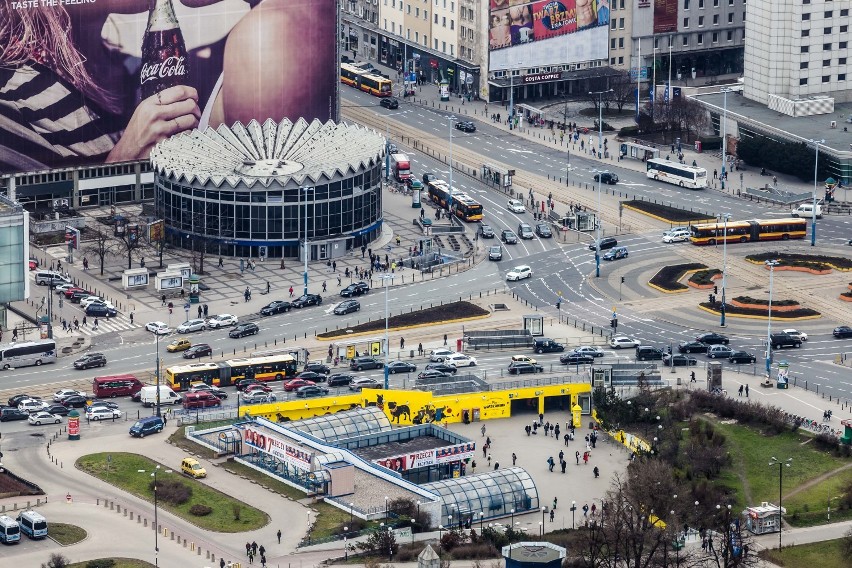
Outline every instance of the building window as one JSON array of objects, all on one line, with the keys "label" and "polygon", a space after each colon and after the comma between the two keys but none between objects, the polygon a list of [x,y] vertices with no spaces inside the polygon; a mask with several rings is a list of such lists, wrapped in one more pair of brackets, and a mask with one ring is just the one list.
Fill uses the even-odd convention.
[{"label": "building window", "polygon": [[395,22],[391,22],[392,25],[391,29],[392,33],[396,34],[395,26]]},{"label": "building window", "polygon": [[435,38],[433,38],[434,44],[434,50],[438,51],[438,40]]},{"label": "building window", "polygon": [[611,49],[616,49],[616,38],[611,38]]},{"label": "building window", "polygon": [[847,33],[848,31],[848,25],[841,25],[840,28],[840,32],[843,33]]},{"label": "building window", "polygon": [[731,24],[733,23],[733,13],[729,13],[728,16],[728,23]]},{"label": "building window", "polygon": [[718,41],[718,32],[713,32],[712,35],[712,43],[717,43]]},{"label": "building window", "polygon": [[830,80],[830,75],[825,75],[823,76],[822,77],[822,82],[824,83],[828,83]]},{"label": "building window", "polygon": [[610,63],[611,65],[615,65],[616,63],[616,59],[617,58],[613,57],[610,59]]},{"label": "building window", "polygon": [[690,4],[690,0],[684,0],[684,10],[689,10]]},{"label": "building window", "polygon": [[727,41],[733,41],[733,31],[729,31],[731,30],[727,31]]},{"label": "building window", "polygon": [[698,27],[703,27],[704,25],[704,16],[699,16],[698,19]]},{"label": "building window", "polygon": [[683,36],[682,41],[682,45],[685,46],[685,47],[689,45],[689,43],[688,36]]},{"label": "building window", "polygon": [[450,44],[450,55],[453,56],[454,56],[454,45],[452,44]]},{"label": "building window", "polygon": [[823,67],[830,66],[831,64],[831,59],[824,59],[822,63]]},{"label": "building window", "polygon": [[802,16],[802,20],[805,21],[811,20],[810,19],[810,13],[803,13]]},{"label": "building window", "polygon": [[847,9],[841,9],[840,12],[840,16],[843,17],[848,16],[849,14],[849,10]]},{"label": "building window", "polygon": [[387,19],[384,19],[384,25],[383,29],[387,31]]},{"label": "building window", "polygon": [[833,15],[833,11],[825,11],[824,13],[824,17],[827,18],[831,18]]},{"label": "building window", "polygon": [[611,21],[611,28],[612,30],[616,30],[617,28],[617,20],[613,18]]},{"label": "building window", "polygon": [[446,28],[446,18],[444,15],[442,18],[442,27]]},{"label": "building window", "polygon": [[420,16],[420,9],[418,6],[415,10],[415,15],[418,19]]},{"label": "building window", "polygon": [[801,35],[803,37],[809,37],[809,32],[811,31],[807,29],[803,29],[805,30],[802,30]]},{"label": "building window", "polygon": [[840,42],[839,43],[839,47],[840,49],[844,49],[847,48],[848,44],[848,42],[846,41],[842,41]]},{"label": "building window", "polygon": [[799,84],[800,86],[807,85],[808,81],[808,79],[806,78],[802,78],[799,80]]},{"label": "building window", "polygon": [[415,34],[415,42],[419,44],[420,42],[419,32],[416,31]]},{"label": "building window", "polygon": [[719,25],[719,15],[717,14],[713,16],[713,25]]},{"label": "building window", "polygon": [[[619,65],[623,65],[624,63],[624,57],[622,56],[621,55],[618,59],[618,63]],[[623,1],[622,3],[622,9],[623,7]]]},{"label": "building window", "polygon": [[446,41],[442,41],[442,52],[446,53]]},{"label": "building window", "polygon": [[434,15],[434,23],[436,26],[439,22],[438,21],[438,15],[436,12]]},{"label": "building window", "polygon": [[625,28],[624,19],[625,18],[619,18],[619,29],[623,29],[622,30]]},{"label": "building window", "polygon": [[713,6],[715,7],[719,7],[719,0],[713,0]]},{"label": "building window", "polygon": [[832,48],[832,43],[824,43],[823,45],[823,49],[826,50],[830,51]]},{"label": "building window", "polygon": [[700,32],[697,36],[697,44],[699,45],[703,45],[703,34],[701,33]]},{"label": "building window", "polygon": [[838,80],[842,81],[846,80],[846,74],[844,73],[840,74],[838,74]]},{"label": "building window", "polygon": [[654,40],[654,48],[657,49],[659,48],[659,40],[660,39],[656,38]]},{"label": "building window", "polygon": [[624,47],[624,37],[620,37],[618,42],[619,46],[619,49],[623,49]]},{"label": "building window", "polygon": [[407,14],[411,15],[411,6],[409,3],[407,6]]},{"label": "building window", "polygon": [[800,51],[800,53],[808,53],[809,51],[809,46],[801,46]]},{"label": "building window", "polygon": [[843,57],[839,58],[838,62],[840,65],[844,65],[847,64],[847,59],[846,57]]},{"label": "building window", "polygon": [[832,27],[825,27],[824,30],[824,34],[827,35],[831,34],[832,32]]},{"label": "building window", "polygon": [[800,62],[800,69],[807,69],[809,65],[809,62]]},{"label": "building window", "polygon": [[454,30],[454,20],[450,20],[450,29],[453,30]]},{"label": "building window", "polygon": [[683,28],[689,28],[689,19],[688,17],[683,19]]},{"label": "building window", "polygon": [[699,0],[698,5],[699,9],[704,9],[705,5],[705,0]]},{"label": "building window", "polygon": [[729,6],[733,6],[734,4],[734,0],[728,0],[728,4]]}]

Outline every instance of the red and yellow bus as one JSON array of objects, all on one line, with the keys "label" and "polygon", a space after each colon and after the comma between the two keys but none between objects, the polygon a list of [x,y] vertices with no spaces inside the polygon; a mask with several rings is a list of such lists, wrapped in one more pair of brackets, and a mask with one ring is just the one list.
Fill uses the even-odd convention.
[{"label": "red and yellow bus", "polygon": [[806,237],[807,231],[807,220],[800,218],[784,218],[778,219],[750,220],[724,223],[720,222],[692,225],[690,229],[690,240],[695,245],[714,245],[725,242],[732,243],[759,242],[774,240],[802,239]]},{"label": "red and yellow bus", "polygon": [[379,75],[375,75],[368,72],[366,72],[358,76],[358,88],[362,91],[366,92],[374,96],[381,97],[388,97],[392,96],[392,91],[393,85],[391,80]]},{"label": "red and yellow bus", "polygon": [[352,87],[357,87],[357,82],[358,78],[364,71],[347,63],[341,63],[340,68],[340,81],[345,84]]},{"label": "red and yellow bus", "polygon": [[235,359],[214,363],[200,363],[168,367],[165,372],[166,384],[175,391],[188,390],[193,382],[202,382],[206,384],[221,387],[230,386],[245,378],[253,379],[263,382],[277,380],[286,380],[294,377],[297,372],[297,360],[291,355],[284,354]]},{"label": "red and yellow bus", "polygon": [[449,185],[444,180],[433,180],[427,183],[427,191],[431,200],[445,209],[450,210],[457,217],[467,222],[475,222],[483,219],[483,205],[468,194],[457,190],[453,191],[451,197]]}]

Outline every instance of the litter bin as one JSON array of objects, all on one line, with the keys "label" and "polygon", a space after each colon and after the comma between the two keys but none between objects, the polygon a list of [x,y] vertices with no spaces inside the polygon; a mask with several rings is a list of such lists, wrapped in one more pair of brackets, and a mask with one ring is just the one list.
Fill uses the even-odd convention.
[{"label": "litter bin", "polygon": [[696,140],[695,143],[695,151],[698,153],[702,153],[702,147],[703,149],[702,141],[700,140]]},{"label": "litter bin", "polygon": [[456,351],[460,353],[463,349],[463,340],[464,339],[461,338],[457,339],[457,347]]}]

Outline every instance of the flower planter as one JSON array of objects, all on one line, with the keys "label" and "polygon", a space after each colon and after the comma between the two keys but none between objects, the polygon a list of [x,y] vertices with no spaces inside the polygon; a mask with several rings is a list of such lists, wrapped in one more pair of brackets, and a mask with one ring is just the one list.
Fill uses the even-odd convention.
[{"label": "flower planter", "polygon": [[[832,270],[830,269],[820,270],[807,267],[778,265],[774,267],[774,271],[788,271],[805,272],[816,275],[824,275],[831,274]],[[765,269],[769,270],[771,266],[764,265]]]},{"label": "flower planter", "polygon": [[[691,287],[695,289],[713,289],[716,284],[712,283],[705,284],[701,284],[690,281],[692,280],[687,280],[686,284]],[[716,280],[721,279],[723,275],[720,273],[711,276],[711,280]]]},{"label": "flower planter", "polygon": [[852,295],[841,294],[839,297],[842,301],[848,302],[852,302]]},{"label": "flower planter", "polygon": [[[730,299],[727,303],[733,306],[746,309],[763,310],[768,311],[768,304],[755,304],[740,302],[734,299]],[[795,305],[781,306],[773,304],[772,309],[773,314],[776,312],[784,312],[800,310],[802,305],[797,304]]]}]

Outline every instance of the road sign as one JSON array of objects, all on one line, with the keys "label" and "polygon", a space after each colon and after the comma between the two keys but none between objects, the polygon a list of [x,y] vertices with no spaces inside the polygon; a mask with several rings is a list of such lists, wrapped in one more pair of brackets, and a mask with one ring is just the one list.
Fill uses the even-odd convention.
[{"label": "road sign", "polygon": [[184,310],[185,312],[189,312],[190,310],[190,305],[189,303],[185,303],[184,306]]}]

